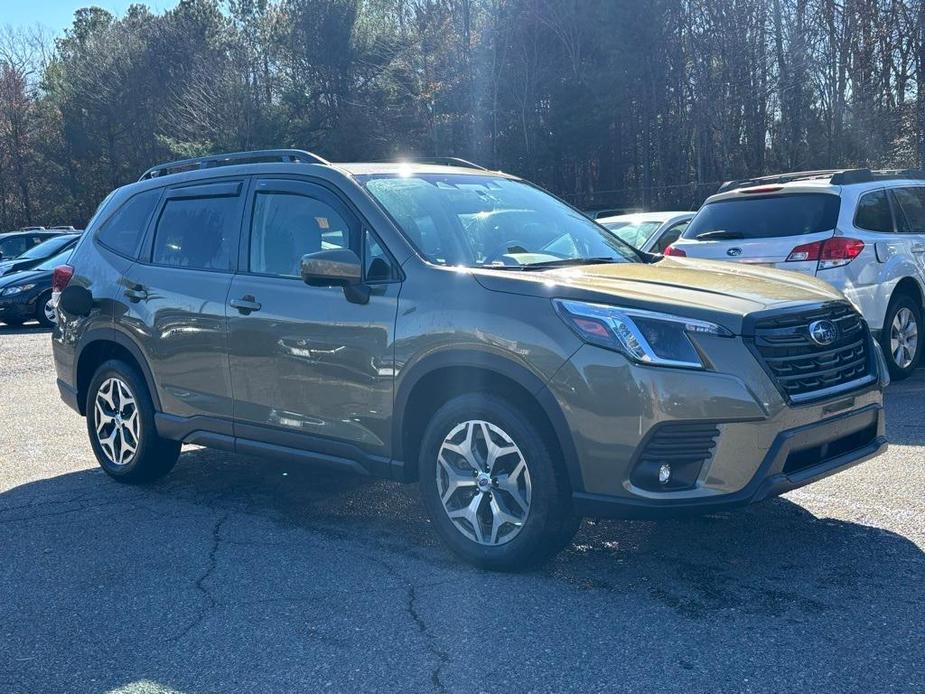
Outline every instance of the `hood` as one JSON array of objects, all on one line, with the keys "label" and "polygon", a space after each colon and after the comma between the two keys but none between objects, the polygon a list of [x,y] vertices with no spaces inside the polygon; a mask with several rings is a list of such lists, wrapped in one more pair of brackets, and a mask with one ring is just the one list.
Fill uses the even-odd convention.
[{"label": "hood", "polygon": [[19,272],[14,272],[6,275],[0,276],[0,289],[10,286],[33,282],[40,283],[44,281],[50,285],[52,273],[48,271],[30,270]]},{"label": "hood", "polygon": [[844,296],[828,284],[806,275],[764,268],[754,268],[733,263],[666,257],[652,263],[613,263],[524,272],[481,270],[474,271],[477,281],[488,290],[590,301],[666,312],[716,322],[740,335],[743,317],[752,313],[800,305],[845,300]]}]

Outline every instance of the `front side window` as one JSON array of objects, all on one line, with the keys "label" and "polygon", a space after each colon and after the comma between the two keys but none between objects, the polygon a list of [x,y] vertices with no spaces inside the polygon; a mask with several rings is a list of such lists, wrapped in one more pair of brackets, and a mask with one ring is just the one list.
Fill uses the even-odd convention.
[{"label": "front side window", "polygon": [[308,196],[282,192],[259,192],[255,200],[250,247],[250,272],[287,277],[300,277],[301,257],[309,253],[352,247],[350,226],[339,212],[325,202]]},{"label": "front side window", "polygon": [[668,246],[677,241],[689,225],[691,220],[686,221],[674,224],[665,231],[658,240],[652,250],[658,253],[663,253]]},{"label": "front side window", "polygon": [[859,200],[854,222],[856,227],[864,230],[882,232],[893,232],[895,228],[892,213],[888,196],[885,190],[880,190],[863,195]]},{"label": "front side window", "polygon": [[894,201],[898,204],[902,214],[897,213],[897,217],[904,217],[905,224],[901,225],[901,230],[914,233],[925,233],[925,187],[893,188]]},{"label": "front side window", "polygon": [[152,259],[155,264],[195,269],[227,271],[232,270],[235,251],[236,230],[239,225],[238,198],[231,196],[200,198],[181,198],[167,199],[156,226]]},{"label": "front side window", "polygon": [[358,177],[365,187],[390,215],[423,257],[435,264],[498,268],[540,267],[579,262],[637,262],[641,258],[635,251],[599,225],[550,195],[524,182],[499,177],[470,174],[435,174],[413,173],[408,175],[376,174]]},{"label": "front side window", "polygon": [[129,257],[135,257],[139,249],[144,231],[160,197],[161,193],[160,188],[139,193],[128,200],[102,227],[97,237],[102,244],[116,252]]}]

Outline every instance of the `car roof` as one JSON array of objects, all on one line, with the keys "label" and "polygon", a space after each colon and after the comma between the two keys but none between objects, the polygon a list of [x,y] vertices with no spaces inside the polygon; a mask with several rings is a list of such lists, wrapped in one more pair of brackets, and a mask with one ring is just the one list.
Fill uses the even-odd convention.
[{"label": "car roof", "polygon": [[41,235],[58,236],[64,233],[60,231],[42,230],[37,229],[30,231],[22,231],[20,230],[0,233],[0,238],[6,238],[16,236],[33,236],[37,234]]},{"label": "car roof", "polygon": [[332,166],[339,168],[353,175],[381,175],[436,174],[460,174],[498,176],[509,178],[517,178],[499,171],[493,171],[481,168],[455,165],[451,166],[438,164],[392,161],[394,162],[354,162],[332,163]]},{"label": "car roof", "polygon": [[595,219],[600,224],[619,222],[635,223],[651,221],[660,222],[665,222],[677,217],[692,216],[696,213],[693,211],[657,211],[653,212],[644,212],[607,217]]},{"label": "car roof", "polygon": [[704,204],[722,200],[737,199],[746,199],[752,196],[756,197],[770,195],[805,193],[823,193],[837,195],[841,195],[849,192],[857,194],[872,190],[910,186],[920,187],[925,185],[925,180],[912,178],[894,178],[878,179],[838,185],[831,183],[829,178],[825,177],[778,183],[771,182],[747,186],[717,193],[708,197]]}]

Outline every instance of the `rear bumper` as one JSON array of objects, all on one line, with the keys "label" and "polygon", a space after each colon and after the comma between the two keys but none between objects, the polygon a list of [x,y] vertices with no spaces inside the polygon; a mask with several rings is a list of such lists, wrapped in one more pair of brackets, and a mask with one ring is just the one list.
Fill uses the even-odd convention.
[{"label": "rear bumper", "polygon": [[66,405],[80,414],[80,409],[78,401],[78,394],[77,389],[63,381],[60,378],[56,381],[60,396]]},{"label": "rear bumper", "polygon": [[643,499],[579,493],[572,495],[576,513],[583,516],[623,518],[656,518],[708,513],[757,503],[819,480],[879,455],[887,449],[882,405],[878,403],[844,414],[790,429],[778,434],[758,470],[746,486],[737,492],[679,499]]}]

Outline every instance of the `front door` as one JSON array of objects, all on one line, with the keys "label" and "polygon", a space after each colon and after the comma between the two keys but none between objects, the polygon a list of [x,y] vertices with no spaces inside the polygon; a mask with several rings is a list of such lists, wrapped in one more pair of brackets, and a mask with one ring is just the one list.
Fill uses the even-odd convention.
[{"label": "front door", "polygon": [[[377,239],[339,197],[324,186],[299,179],[257,179],[251,194],[241,254],[241,271],[233,279],[227,307],[231,373],[235,402],[235,435],[241,438],[336,455],[347,455],[355,447],[371,455],[387,455],[390,446],[389,431],[393,395],[394,333],[399,289],[398,270]],[[351,303],[339,287],[308,287],[300,277],[300,261],[304,254],[336,248],[350,248],[363,258],[371,291],[368,303]]]}]

